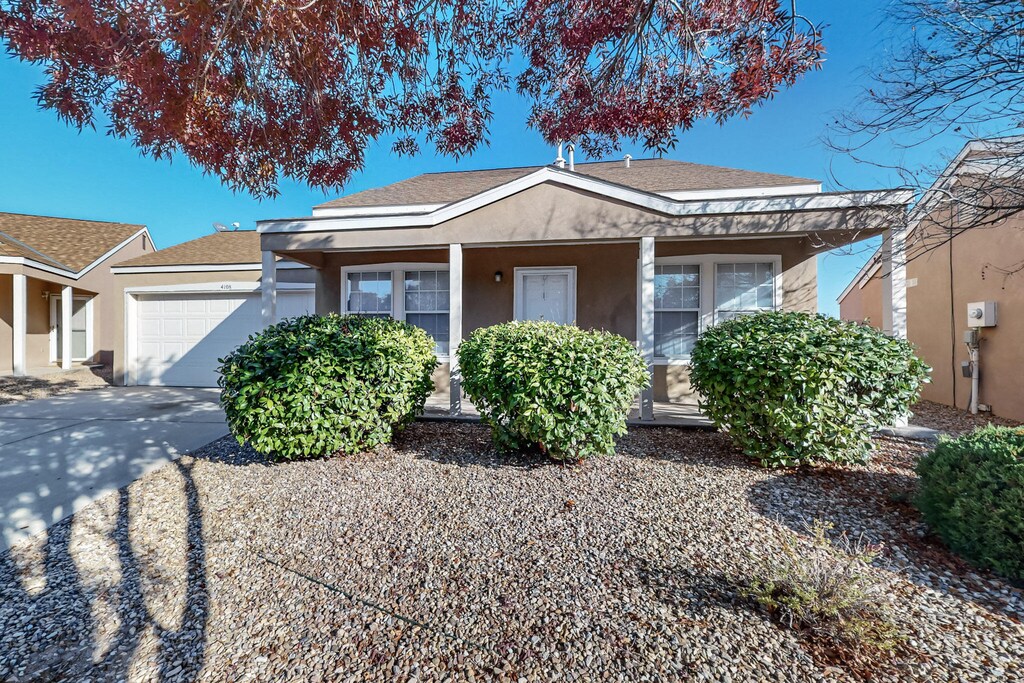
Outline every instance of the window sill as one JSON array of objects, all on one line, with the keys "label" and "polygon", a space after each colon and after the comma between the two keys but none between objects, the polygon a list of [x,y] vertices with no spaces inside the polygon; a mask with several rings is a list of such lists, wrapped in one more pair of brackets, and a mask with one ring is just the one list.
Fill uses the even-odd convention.
[{"label": "window sill", "polygon": [[691,358],[676,358],[656,357],[654,360],[654,365],[659,366],[687,366],[691,365]]}]

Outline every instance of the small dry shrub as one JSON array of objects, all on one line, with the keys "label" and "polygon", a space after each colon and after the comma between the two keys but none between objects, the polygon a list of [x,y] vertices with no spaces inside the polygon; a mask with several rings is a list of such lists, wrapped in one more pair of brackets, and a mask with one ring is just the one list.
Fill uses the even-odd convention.
[{"label": "small dry shrub", "polygon": [[782,625],[800,632],[814,651],[832,660],[857,669],[874,664],[881,657],[889,658],[901,647],[904,637],[893,621],[889,584],[871,572],[871,565],[880,555],[882,548],[842,534],[835,540],[830,539],[831,523],[816,521],[808,527],[809,543],[788,534],[784,535],[776,552],[753,558],[755,569],[742,588],[743,595],[761,605]]}]

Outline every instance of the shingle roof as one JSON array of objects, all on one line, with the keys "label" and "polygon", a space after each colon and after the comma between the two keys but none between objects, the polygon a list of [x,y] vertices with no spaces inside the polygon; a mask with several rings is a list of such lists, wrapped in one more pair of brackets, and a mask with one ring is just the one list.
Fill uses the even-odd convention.
[{"label": "shingle roof", "polygon": [[238,230],[240,231],[217,232],[132,259],[118,263],[118,267],[189,265],[225,265],[261,263],[260,235],[255,230]]},{"label": "shingle roof", "polygon": [[[639,159],[632,161],[628,169],[623,161],[579,163],[574,166],[576,173],[650,192],[686,191],[779,186],[819,182],[809,179],[663,159]],[[393,205],[445,204],[460,200],[509,182],[539,170],[542,166],[435,173],[428,173],[382,187],[359,192],[318,205],[317,209],[351,207]]]},{"label": "shingle roof", "polygon": [[76,273],[82,270],[143,228],[139,225],[9,213],[0,213],[0,255],[22,257]]}]

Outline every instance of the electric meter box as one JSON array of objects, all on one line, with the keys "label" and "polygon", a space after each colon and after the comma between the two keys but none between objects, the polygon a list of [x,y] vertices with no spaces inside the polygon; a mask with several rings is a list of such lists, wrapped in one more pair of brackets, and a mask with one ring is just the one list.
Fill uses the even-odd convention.
[{"label": "electric meter box", "polygon": [[997,311],[996,302],[992,301],[984,301],[980,302],[967,303],[967,326],[972,328],[983,327],[991,327],[996,325],[997,321]]}]

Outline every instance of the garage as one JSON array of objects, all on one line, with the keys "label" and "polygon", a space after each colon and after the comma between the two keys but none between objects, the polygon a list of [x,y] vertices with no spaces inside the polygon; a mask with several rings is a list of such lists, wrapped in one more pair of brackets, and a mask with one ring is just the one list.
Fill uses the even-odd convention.
[{"label": "garage", "polygon": [[[127,318],[129,383],[140,385],[204,387],[216,387],[218,360],[245,341],[249,335],[263,328],[260,292],[256,290],[240,292],[137,293],[130,297]],[[279,290],[277,297],[277,314],[280,319],[314,312],[314,290],[310,287],[292,290]]]}]

